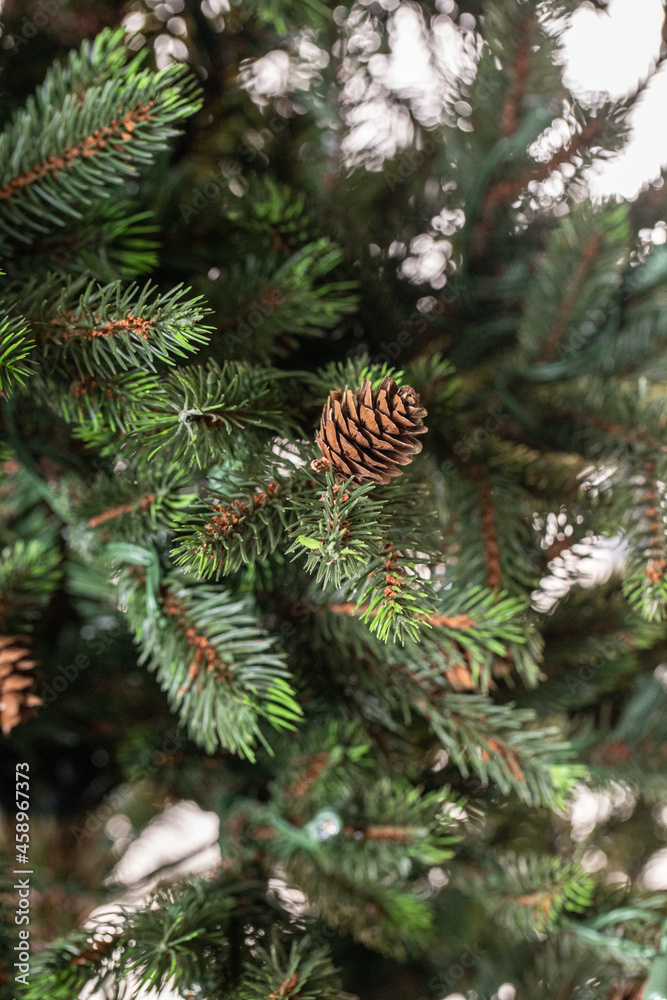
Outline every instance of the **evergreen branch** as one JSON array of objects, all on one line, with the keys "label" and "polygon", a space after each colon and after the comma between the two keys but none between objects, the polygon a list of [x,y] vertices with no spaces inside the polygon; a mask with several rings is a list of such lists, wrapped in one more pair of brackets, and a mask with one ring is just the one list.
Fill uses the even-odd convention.
[{"label": "evergreen branch", "polygon": [[383,643],[362,627],[351,603],[323,605],[316,620],[323,633],[323,650],[331,659],[333,669],[341,656],[353,656],[357,667],[355,674],[360,708],[370,700],[389,729],[396,727],[396,718],[400,718],[402,726],[411,717],[405,706],[411,706],[423,715],[425,710],[445,713],[451,691],[485,691],[495,686],[494,675],[512,685],[514,673],[533,686],[540,677],[541,637],[525,616],[526,600],[490,592],[482,587],[464,592],[450,591],[446,592],[446,605],[451,614],[434,614],[429,620],[433,627],[416,641],[407,639],[403,647]]},{"label": "evergreen branch", "polygon": [[187,475],[177,471],[149,481],[138,477],[130,469],[112,479],[101,476],[75,511],[75,516],[81,519],[88,529],[101,529],[100,540],[122,540],[143,543],[148,542],[155,532],[172,530],[183,519],[184,513],[196,499],[195,493],[183,491],[189,484]]},{"label": "evergreen branch", "polygon": [[548,362],[554,359],[560,349],[562,339],[570,324],[573,312],[583,289],[595,265],[602,241],[601,233],[593,233],[586,241],[581,249],[580,265],[571,280],[562,299],[551,329],[546,340],[542,361]]},{"label": "evergreen branch", "polygon": [[307,937],[292,942],[288,953],[274,932],[269,947],[256,949],[251,960],[245,965],[238,994],[239,1000],[308,1000],[354,1000],[350,995],[342,992],[327,947],[315,947]]},{"label": "evergreen branch", "polygon": [[[279,854],[291,855],[296,851],[313,853],[322,871],[339,872],[352,882],[371,884],[379,879],[387,884],[407,883],[412,868],[405,864],[406,856],[418,867],[440,864],[451,858],[458,836],[455,832],[456,822],[451,813],[460,804],[447,788],[427,792],[404,781],[384,778],[368,789],[368,776],[356,765],[359,748],[350,757],[353,767],[346,783],[340,780],[336,811],[320,810],[310,822],[304,822],[304,803],[299,803],[299,827],[290,826],[269,807],[255,811],[253,819],[256,838],[273,841],[272,850]],[[340,768],[342,754],[337,753],[336,767]],[[264,825],[263,819],[273,820],[273,825]]]},{"label": "evergreen branch", "polygon": [[430,422],[437,426],[441,423],[450,419],[457,404],[461,386],[461,380],[455,373],[455,369],[449,360],[437,352],[427,356],[420,356],[412,360],[406,368],[404,383],[413,387],[420,399],[420,403],[428,410]]},{"label": "evergreen branch", "polygon": [[512,704],[496,705],[483,695],[473,694],[448,694],[446,698],[438,697],[436,702],[425,696],[415,698],[414,705],[427,720],[455,766],[467,777],[473,770],[484,785],[495,782],[504,794],[514,793],[527,803],[535,805],[541,804],[553,809],[562,808],[585,771],[580,765],[570,763],[572,752],[554,727],[537,727],[537,718],[532,710],[518,708]]},{"label": "evergreen branch", "polygon": [[466,590],[471,586],[487,586],[494,589],[502,585],[509,592],[521,595],[538,585],[541,573],[542,553],[532,522],[538,504],[528,484],[521,483],[528,477],[524,464],[511,465],[507,451],[501,443],[490,437],[484,449],[485,454],[465,462],[460,458],[445,468],[442,480],[442,504],[441,517],[444,527],[442,547],[447,574],[460,590]]},{"label": "evergreen branch", "polygon": [[597,465],[602,448],[610,461],[629,460],[636,466],[636,458],[652,458],[667,452],[663,419],[663,404],[660,396],[640,392],[636,381],[618,382],[612,387],[609,381],[599,378],[588,377],[574,380],[565,385],[536,392],[537,401],[541,404],[542,430],[548,441],[552,441],[569,453],[575,452],[588,457]]},{"label": "evergreen branch", "polygon": [[0,396],[7,398],[15,389],[25,386],[26,380],[34,371],[33,364],[28,360],[35,346],[34,341],[29,337],[27,324],[25,320],[21,317],[2,311],[0,315]]},{"label": "evergreen branch", "polygon": [[391,637],[402,644],[407,638],[417,639],[421,626],[429,627],[435,595],[430,580],[422,578],[415,568],[415,553],[398,550],[388,541],[382,552],[368,564],[364,577],[350,580],[345,589],[355,597],[359,608],[365,607],[360,620],[369,623],[369,631],[377,634],[382,641],[386,641]]},{"label": "evergreen branch", "polygon": [[614,297],[621,284],[623,270],[627,262],[627,246],[629,233],[627,205],[595,211],[584,205],[569,214],[552,236],[541,266],[531,283],[518,336],[524,357],[534,362],[528,372],[528,377],[546,377],[548,373],[569,371],[579,374],[585,349],[593,343],[615,305]]},{"label": "evergreen branch", "polygon": [[33,538],[27,541],[19,539],[0,554],[0,616],[3,630],[22,631],[34,622],[49,599],[58,581],[60,574],[60,555],[49,538]]},{"label": "evergreen branch", "polygon": [[233,602],[227,592],[198,585],[185,587],[175,582],[166,585],[157,593],[157,609],[146,617],[146,600],[130,581],[130,612],[142,650],[142,660],[157,672],[158,680],[189,730],[192,739],[212,754],[219,745],[248,759],[255,760],[254,745],[258,740],[269,748],[258,723],[264,718],[274,727],[292,729],[301,716],[301,709],[294,699],[283,654],[274,650],[274,640],[258,625],[248,599]]},{"label": "evergreen branch", "polygon": [[383,885],[376,880],[364,884],[331,867],[323,868],[318,862],[317,852],[302,852],[289,859],[287,871],[290,882],[299,887],[326,922],[351,934],[355,940],[369,948],[399,960],[405,958],[407,953],[417,953],[423,951],[433,939],[433,918],[430,908],[412,892],[401,891],[391,885]]},{"label": "evergreen branch", "polygon": [[[421,870],[451,859],[459,822],[453,817],[461,804],[446,788],[429,792],[406,781],[387,777],[369,787],[369,772],[364,773],[358,763],[359,748],[355,748],[354,754],[348,753],[352,767],[345,782],[341,767],[345,759],[340,751],[331,751],[337,758],[330,775],[338,780],[328,789],[330,796],[335,786],[338,790],[336,809],[326,808],[309,817],[305,810],[318,798],[310,794],[305,802],[297,802],[296,826],[285,822],[270,805],[253,810],[249,831],[251,838],[261,840],[273,856],[289,858],[288,869],[299,886],[303,871],[311,871],[310,858],[326,880],[330,876],[329,888],[324,884],[319,893],[320,900],[327,899],[333,909],[336,905],[338,879],[357,887],[355,892],[365,894],[379,884],[405,891],[412,888],[411,883]],[[328,783],[324,779],[320,794],[326,794]]]},{"label": "evergreen branch", "polygon": [[307,209],[305,192],[296,190],[285,183],[277,183],[269,174],[254,174],[249,177],[248,196],[238,203],[227,209],[226,216],[236,227],[250,233],[262,233],[270,237],[275,249],[279,249],[289,255],[292,244],[302,246],[309,242],[309,235],[312,225]]},{"label": "evergreen branch", "polygon": [[82,217],[83,209],[98,200],[110,197],[113,187],[123,183],[156,154],[177,131],[174,125],[192,113],[198,106],[194,83],[183,66],[173,65],[157,72],[137,71],[134,63],[127,78],[114,78],[88,88],[82,96],[67,94],[60,108],[45,116],[33,101],[17,114],[0,138],[0,226],[5,242],[29,243],[38,236]]},{"label": "evergreen branch", "polygon": [[244,264],[232,267],[223,291],[230,297],[221,305],[224,312],[222,322],[223,332],[233,325],[233,330],[224,333],[223,348],[236,353],[238,341],[243,340],[243,355],[264,356],[281,349],[275,340],[282,334],[289,345],[295,336],[322,336],[322,332],[337,325],[345,315],[356,310],[358,302],[357,294],[345,294],[356,289],[357,283],[353,281],[338,281],[319,284],[321,280],[342,262],[342,251],[326,237],[305,245],[283,262],[271,254],[259,259],[254,254],[245,258]]},{"label": "evergreen branch", "polygon": [[41,1000],[45,996],[58,1000],[66,1000],[87,984],[104,992],[119,978],[135,975],[140,986],[164,991],[170,987],[183,991],[206,979],[206,971],[213,953],[217,953],[226,941],[230,918],[238,893],[231,885],[204,880],[187,882],[176,887],[158,889],[141,910],[122,909],[115,917],[112,934],[103,913],[88,931],[78,931],[56,941],[36,958],[26,1000]]},{"label": "evergreen branch", "polygon": [[[186,298],[189,290],[177,286],[164,295],[148,282],[142,289],[135,284],[124,287],[117,281],[105,287],[90,283],[73,309],[68,306],[70,295],[66,288],[52,314],[32,321],[40,331],[44,351],[51,362],[52,369],[67,372],[74,366],[80,379],[109,377],[137,366],[155,371],[156,361],[174,365],[174,358],[183,358],[207,342],[209,329],[200,323],[207,310],[201,303],[201,297]],[[42,311],[51,312],[46,302]]]},{"label": "evergreen branch", "polygon": [[530,853],[517,857],[511,854],[501,856],[485,866],[486,870],[482,876],[473,875],[466,880],[466,887],[481,902],[491,919],[500,919],[518,933],[529,937],[549,931],[569,913],[581,913],[592,904],[594,880],[576,861],[568,861],[559,857],[542,856]]},{"label": "evergreen branch", "polygon": [[66,422],[75,425],[74,434],[105,453],[118,450],[118,439],[127,436],[130,431],[134,414],[160,391],[160,379],[157,375],[131,372],[113,376],[95,378],[88,376],[80,377],[71,382],[66,391],[53,394],[46,385],[44,394],[51,405],[59,408]]},{"label": "evergreen branch", "polygon": [[256,478],[241,474],[230,468],[215,483],[215,493],[197,508],[196,519],[182,528],[171,555],[186,572],[194,572],[201,578],[218,577],[235,571],[245,564],[254,564],[259,560],[264,560],[278,547],[290,518],[290,505],[294,497],[304,492],[311,493],[315,484],[307,467],[294,469],[278,462],[272,453],[262,464],[261,474]]},{"label": "evergreen branch", "polygon": [[[664,381],[665,369],[664,352],[667,335],[665,320],[665,288],[659,277],[659,265],[650,257],[640,266],[626,271],[619,302],[611,313],[609,319],[598,335],[578,359],[578,371],[609,378],[611,371],[628,380],[637,377],[646,377],[652,382]],[[604,353],[600,351],[600,335],[604,335],[605,345]],[[650,272],[644,279],[643,270]]]},{"label": "evergreen branch", "polygon": [[[281,812],[297,827],[305,826],[312,817],[335,802],[349,800],[352,789],[363,789],[372,771],[371,742],[362,725],[357,721],[323,719],[318,720],[311,717],[311,724],[302,731],[303,738],[297,748],[289,738],[275,748],[277,760],[286,764],[277,771],[272,787],[272,797]],[[281,749],[286,752],[286,756],[281,755]]]},{"label": "evergreen branch", "polygon": [[471,251],[474,256],[481,256],[485,250],[493,229],[494,216],[498,207],[510,203],[524,192],[530,183],[541,183],[559,166],[570,161],[603,135],[604,123],[601,117],[591,118],[572,137],[569,142],[554,153],[550,160],[535,165],[522,177],[495,181],[486,192],[479,217],[472,232],[471,243]]},{"label": "evergreen branch", "polygon": [[158,393],[135,411],[126,444],[137,449],[142,461],[149,463],[155,459],[205,468],[224,456],[256,450],[261,438],[257,431],[264,431],[263,440],[271,434],[289,434],[293,427],[280,406],[276,388],[276,372],[268,368],[254,367],[238,362],[225,362],[222,367],[210,359],[206,365],[181,368],[170,374],[162,381]]},{"label": "evergreen branch", "polygon": [[[338,858],[334,868],[352,873],[352,868],[356,869],[355,880],[371,880],[375,871],[380,872],[384,878],[405,875],[404,859],[406,855],[417,865],[429,866],[444,863],[452,857],[454,844],[458,838],[455,834],[456,822],[450,813],[461,805],[447,788],[431,792],[387,778],[375,783],[371,791],[359,788],[354,796],[357,801],[340,807],[343,824],[342,833],[345,838],[351,838],[358,846],[348,859]],[[336,854],[336,845],[332,842],[331,855]],[[347,853],[347,845],[341,844],[341,851]],[[322,865],[327,864],[322,853]],[[328,863],[334,867],[332,857]]]},{"label": "evergreen branch", "polygon": [[415,638],[427,625],[435,603],[435,596],[430,567],[437,561],[437,528],[434,524],[434,501],[431,482],[419,476],[414,462],[400,480],[382,486],[383,512],[388,520],[379,537],[382,547],[365,565],[345,581],[339,598],[355,601],[358,607],[363,608],[362,619],[369,624],[369,629],[385,642],[391,637],[401,643],[409,636]]},{"label": "evergreen branch", "polygon": [[120,122],[114,121],[110,126],[104,125],[89,135],[64,150],[61,156],[53,155],[41,163],[34,165],[30,170],[6,182],[0,189],[0,201],[8,200],[27,187],[46,178],[57,178],[62,170],[71,166],[78,157],[93,157],[100,151],[105,149],[111,140],[128,139],[139,123],[151,121],[152,100],[134,107],[124,115]]},{"label": "evergreen branch", "polygon": [[666,696],[661,683],[651,675],[636,677],[632,690],[614,726],[591,734],[585,745],[592,772],[607,773],[610,768],[615,776],[622,776],[647,791],[649,795],[655,794],[654,788],[664,788],[664,761],[667,754],[667,733],[665,725]]},{"label": "evergreen branch", "polygon": [[446,676],[455,666],[469,673],[470,682],[467,686],[488,690],[493,684],[494,675],[508,680],[511,673],[516,672],[527,685],[534,686],[541,677],[539,665],[541,658],[541,637],[531,622],[526,618],[527,602],[526,597],[514,597],[498,591],[491,592],[483,587],[475,587],[465,590],[453,589],[440,595],[440,601],[448,610],[448,615],[434,614],[430,619],[433,629],[423,637],[419,647],[406,647],[414,677],[420,677],[423,669],[427,681],[442,671]]},{"label": "evergreen branch", "polygon": [[48,68],[41,85],[37,88],[34,99],[35,107],[45,119],[52,113],[54,108],[60,108],[71,93],[81,99],[89,88],[123,76],[132,78],[145,60],[145,52],[140,52],[130,57],[126,44],[126,34],[123,28],[103,28],[93,41],[84,40],[79,50],[70,51],[65,61],[57,60]]},{"label": "evergreen branch", "polygon": [[[443,626],[454,629],[466,629],[474,627],[474,621],[464,614],[451,616],[443,614],[439,615],[435,613],[423,619],[429,624],[437,626]],[[369,605],[363,605],[359,606],[352,602],[347,602],[337,603],[335,602],[328,605],[328,610],[336,614],[361,615],[369,610]]]},{"label": "evergreen branch", "polygon": [[327,476],[326,491],[317,497],[297,496],[291,498],[289,512],[293,516],[287,530],[293,541],[286,554],[296,553],[296,557],[307,551],[306,572],[317,571],[316,582],[326,587],[330,582],[339,589],[344,580],[357,577],[361,568],[369,566],[381,551],[383,530],[387,528],[387,519],[384,515],[382,501],[371,499],[369,493],[373,492],[374,483],[355,485],[350,478],[344,484],[336,481],[329,470]]},{"label": "evergreen branch", "polygon": [[256,17],[261,24],[271,25],[281,35],[287,35],[293,26],[300,28],[305,25],[318,30],[324,29],[329,23],[331,16],[331,10],[323,0],[296,0],[292,3],[287,3],[283,0],[270,0],[266,2],[258,0],[232,0],[232,6],[241,12],[244,17],[252,18]]},{"label": "evergreen branch", "polygon": [[8,275],[13,283],[27,285],[36,272],[48,280],[48,276],[57,273],[61,280],[64,273],[76,278],[93,278],[102,283],[111,282],[119,278],[130,279],[151,271],[158,263],[156,234],[157,230],[150,213],[138,211],[134,203],[125,199],[95,203],[84,211],[76,230],[68,229],[57,230],[28,247],[22,244],[13,247],[6,263]]},{"label": "evergreen branch", "polygon": [[201,579],[225,575],[238,569],[244,563],[252,564],[259,560],[265,560],[276,548],[285,525],[284,494],[276,480],[271,480],[261,489],[251,494],[236,498],[224,504],[212,496],[200,507],[197,521],[184,527],[172,551],[172,559],[186,572],[193,572]]}]

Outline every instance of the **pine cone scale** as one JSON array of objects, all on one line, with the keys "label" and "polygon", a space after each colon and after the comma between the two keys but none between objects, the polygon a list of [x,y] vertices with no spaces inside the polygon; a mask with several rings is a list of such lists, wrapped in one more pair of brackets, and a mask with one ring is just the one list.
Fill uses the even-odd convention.
[{"label": "pine cone scale", "polygon": [[358,482],[390,483],[391,478],[402,474],[401,467],[409,464],[423,448],[416,435],[425,433],[427,429],[422,423],[427,411],[420,406],[417,395],[411,387],[398,388],[392,378],[386,377],[374,393],[370,380],[364,379],[356,393],[348,387],[332,390],[324,407],[316,440],[324,458],[339,478],[353,477]]},{"label": "pine cone scale", "polygon": [[367,431],[375,435],[381,435],[382,431],[380,427],[373,411],[362,403],[359,409],[359,416],[362,427]]},{"label": "pine cone scale", "polygon": [[[29,654],[29,649],[18,646],[6,646],[3,648],[0,647],[0,665],[8,664],[12,664]],[[3,641],[6,637],[2,637]]]}]

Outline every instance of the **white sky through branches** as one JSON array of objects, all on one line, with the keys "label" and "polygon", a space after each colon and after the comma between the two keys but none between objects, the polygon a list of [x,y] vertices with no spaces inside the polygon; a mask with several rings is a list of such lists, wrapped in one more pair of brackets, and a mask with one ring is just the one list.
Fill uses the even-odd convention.
[{"label": "white sky through branches", "polygon": [[[575,15],[564,40],[566,62],[565,81],[575,94],[582,97],[589,91],[606,92],[611,98],[622,98],[642,81],[659,53],[664,12],[661,0],[610,0],[607,14],[598,12],[591,6],[582,7]],[[591,179],[592,192],[597,198],[617,194],[632,198],[644,183],[656,179],[663,164],[667,164],[667,66],[651,83],[633,115],[633,133],[631,141],[620,156],[602,166]]]}]

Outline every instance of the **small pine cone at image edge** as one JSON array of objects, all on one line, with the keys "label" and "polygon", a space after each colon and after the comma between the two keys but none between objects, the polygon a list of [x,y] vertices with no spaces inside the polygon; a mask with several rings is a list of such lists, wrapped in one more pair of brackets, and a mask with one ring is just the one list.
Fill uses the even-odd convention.
[{"label": "small pine cone at image edge", "polygon": [[4,735],[8,735],[15,726],[32,715],[32,709],[42,704],[42,700],[30,690],[35,682],[34,672],[35,661],[29,658],[28,641],[25,636],[0,636],[0,727]]}]

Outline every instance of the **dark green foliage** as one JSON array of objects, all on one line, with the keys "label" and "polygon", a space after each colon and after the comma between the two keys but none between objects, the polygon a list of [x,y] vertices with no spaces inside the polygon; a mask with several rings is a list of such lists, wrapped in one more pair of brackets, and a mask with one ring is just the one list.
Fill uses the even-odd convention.
[{"label": "dark green foliage", "polygon": [[281,995],[286,998],[292,997],[301,1000],[348,1000],[348,995],[343,993],[338,985],[338,978],[326,948],[314,948],[308,938],[293,942],[287,955],[279,940],[274,939],[267,949],[258,949],[245,971],[238,994],[239,1000],[255,1000],[259,996]]},{"label": "dark green foliage", "polygon": [[25,380],[33,371],[33,366],[27,361],[35,344],[27,336],[27,324],[22,318],[6,313],[0,320],[0,395],[6,398],[15,387],[25,385]]},{"label": "dark green foliage", "polygon": [[260,21],[265,23],[276,29],[279,33],[284,34],[293,26],[319,28],[326,27],[331,15],[330,7],[321,0],[297,0],[296,4],[286,3],[282,0],[271,0],[267,3],[261,3],[257,0],[233,0],[233,6],[239,8],[244,16],[258,17]]},{"label": "dark green foliage", "polygon": [[103,476],[94,484],[77,509],[77,516],[104,541],[132,541],[148,543],[156,531],[168,531],[177,525],[196,498],[196,493],[186,491],[189,484],[187,476],[178,471],[172,471],[164,476],[162,481],[155,479],[147,480],[137,476],[131,466],[115,478]]},{"label": "dark green foliage", "polygon": [[59,303],[48,310],[47,316],[37,315],[31,318],[44,343],[48,372],[50,361],[56,371],[76,372],[81,379],[95,375],[109,377],[139,366],[154,371],[157,362],[173,364],[176,358],[183,358],[207,341],[206,328],[199,323],[206,311],[196,298],[184,301],[185,290],[177,288],[162,296],[149,283],[141,289],[134,285],[124,286],[119,282],[106,286],[90,285],[70,308],[69,300],[74,297],[64,289]]},{"label": "dark green foliage", "polygon": [[325,487],[319,498],[318,507],[314,506],[311,498],[294,498],[291,505],[292,521],[289,531],[294,541],[288,552],[307,553],[305,568],[310,573],[316,571],[316,582],[326,587],[331,581],[338,589],[345,578],[355,577],[363,565],[368,573],[375,567],[381,550],[378,540],[378,528],[388,520],[383,514],[383,504],[371,498],[372,484],[355,486],[351,480],[339,484],[329,472]]},{"label": "dark green foliage", "polygon": [[582,913],[591,906],[594,889],[594,879],[576,862],[567,862],[560,858],[529,855],[518,858],[510,855],[497,857],[492,864],[485,864],[485,873],[474,881],[473,893],[479,897],[493,922],[501,921],[516,932],[530,938],[543,933],[569,913]]},{"label": "dark green foliage", "polygon": [[[60,9],[27,50],[8,3],[0,148],[0,461],[0,607],[3,636],[25,636],[44,676],[41,712],[12,730],[2,755],[3,810],[12,815],[16,760],[30,761],[34,877],[30,1000],[69,1000],[96,989],[115,1000],[149,986],[200,1000],[433,1000],[498,996],[511,983],[519,1000],[618,1000],[633,983],[664,994],[664,895],[648,890],[643,875],[665,843],[667,598],[665,361],[667,254],[648,237],[666,209],[659,185],[629,204],[590,204],[586,168],[622,147],[641,87],[622,102],[577,100],[563,84],[560,46],[577,0],[342,5],[310,0],[164,5],[137,0],[123,29],[105,30],[43,71],[78,20]],[[416,392],[427,411],[423,448],[389,485],[338,479],[322,463],[314,437],[329,392],[389,377]],[[167,866],[153,896],[121,905],[116,929],[103,940],[83,924],[100,900],[123,893],[113,862],[165,803],[188,799],[219,818],[220,865],[211,877],[183,878]],[[392,60],[408,31],[434,81],[428,94],[396,84]],[[619,543],[608,581],[588,587],[582,574],[612,540]],[[87,4],[88,23],[119,21],[120,7]],[[586,795],[595,820],[580,820]]]},{"label": "dark green foliage", "polygon": [[325,237],[312,243],[307,243],[286,259],[274,252],[258,257],[250,253],[241,265],[232,264],[225,287],[227,293],[221,303],[222,349],[227,353],[237,354],[240,347],[243,356],[285,354],[280,341],[294,347],[296,335],[323,337],[323,331],[336,326],[346,314],[353,312],[358,301],[356,295],[350,294],[356,287],[355,281],[320,281],[342,262],[342,252]]},{"label": "dark green foliage", "polygon": [[[146,558],[147,570],[144,589],[132,587],[130,570],[127,584],[129,612],[135,622],[143,659],[158,675],[158,680],[173,705],[177,707],[193,738],[211,754],[218,745],[254,760],[255,741],[268,745],[259,727],[259,718],[265,718],[275,727],[292,728],[302,714],[287,679],[289,675],[284,656],[275,646],[275,641],[258,625],[250,599],[233,601],[229,593],[201,586],[184,587],[176,581],[164,583],[157,594],[153,589],[155,574],[150,572],[154,564]],[[121,559],[125,551],[116,545],[114,550]],[[128,551],[131,560],[135,553]]]},{"label": "dark green foliage", "polygon": [[[225,895],[207,893],[205,883],[188,883],[176,889],[162,889],[155,894],[152,906],[138,913],[124,911],[116,934],[108,934],[108,925],[101,921],[99,929],[94,926],[87,932],[77,932],[55,943],[52,951],[37,960],[35,970],[40,982],[54,1000],[67,999],[88,980],[100,988],[111,988],[119,971],[134,971],[139,983],[164,989],[170,985],[184,989],[192,985],[199,976],[200,963],[212,948],[220,947],[224,941],[224,926],[233,902],[233,888],[225,886]],[[30,987],[25,995],[31,1000],[43,997],[44,993]],[[95,952],[96,939],[98,952],[105,956],[100,963]]]},{"label": "dark green foliage", "polygon": [[17,539],[12,546],[4,549],[0,556],[0,592],[3,596],[2,607],[2,628],[19,632],[39,617],[57,582],[60,570],[59,555],[53,544],[53,538]]},{"label": "dark green foliage", "polygon": [[[117,34],[108,40],[108,59],[97,59],[93,49],[92,71],[81,88],[85,74],[55,72],[23,111],[16,113],[0,139],[0,197],[3,202],[0,224],[4,248],[14,242],[24,243],[82,217],[82,211],[98,199],[111,197],[114,189],[154,157],[176,133],[175,123],[191,115],[198,105],[197,93],[185,68],[175,65],[157,73],[138,69],[138,59],[119,76],[112,71],[118,68],[121,38]],[[65,84],[76,75],[80,93],[65,91]],[[89,46],[85,46],[80,58],[84,60]]]},{"label": "dark green foliage", "polygon": [[262,489],[256,488],[257,476],[249,477],[236,465],[229,463],[211,480],[216,492],[199,505],[189,508],[196,520],[188,524],[177,538],[172,555],[177,564],[202,579],[234,572],[244,564],[254,565],[257,561],[265,559],[276,550],[288,523],[293,524],[293,509],[301,492],[313,493],[312,475],[309,469],[286,464],[275,452],[265,455],[262,464]]}]

